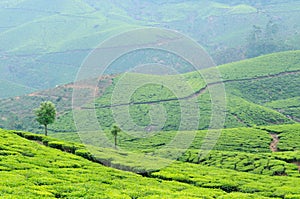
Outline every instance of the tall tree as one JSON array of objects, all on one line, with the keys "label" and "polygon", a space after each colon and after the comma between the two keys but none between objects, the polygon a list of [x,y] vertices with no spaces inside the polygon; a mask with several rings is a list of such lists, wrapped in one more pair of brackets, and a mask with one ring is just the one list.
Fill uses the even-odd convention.
[{"label": "tall tree", "polygon": [[111,128],[111,132],[114,137],[114,145],[116,149],[117,147],[117,136],[120,131],[121,133],[121,129],[116,125],[113,125],[112,130]]},{"label": "tall tree", "polygon": [[35,110],[36,118],[37,121],[42,125],[44,125],[45,133],[46,137],[47,135],[47,126],[55,121],[56,111],[55,105],[51,102],[50,101],[46,101],[41,103],[39,108]]}]

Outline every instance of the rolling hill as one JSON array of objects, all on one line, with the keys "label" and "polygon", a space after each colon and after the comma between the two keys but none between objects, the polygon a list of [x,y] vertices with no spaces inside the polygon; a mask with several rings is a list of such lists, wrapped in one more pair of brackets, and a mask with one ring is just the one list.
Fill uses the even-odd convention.
[{"label": "rolling hill", "polygon": [[[264,137],[268,135],[267,130],[283,134],[298,135],[293,129],[299,129],[299,125],[293,125],[264,127],[265,130],[251,129],[247,128],[241,129],[228,129],[224,134],[224,138],[220,139],[215,151],[211,152],[209,156],[203,157],[197,161],[199,151],[192,149],[185,154],[180,161],[175,161],[167,166],[154,171],[149,170],[144,176],[107,167],[101,164],[105,164],[125,170],[137,166],[133,158],[140,160],[138,155],[142,151],[132,148],[132,143],[127,146],[139,153],[132,155],[130,151],[114,150],[103,148],[96,148],[97,152],[90,154],[83,145],[79,144],[63,142],[50,137],[25,132],[0,130],[0,141],[1,145],[0,152],[0,185],[1,189],[0,194],[2,198],[60,198],[64,197],[71,198],[78,198],[82,197],[97,198],[202,198],[298,198],[300,194],[299,189],[299,172],[297,166],[292,164],[293,161],[300,160],[299,151],[281,152],[271,153],[267,151],[268,145],[264,146],[259,143],[267,144],[267,139],[262,139],[258,142],[254,141],[243,146],[231,138],[232,143],[240,148],[233,148],[228,141],[228,134],[237,135],[236,131],[240,131],[245,136],[238,136],[241,142],[247,143],[249,136],[257,139],[257,133]],[[163,159],[148,159],[154,161],[156,165],[164,161]],[[254,148],[261,149],[261,152],[250,153]],[[202,132],[198,132],[199,136],[196,142],[200,141]],[[295,137],[286,137],[290,142]],[[156,142],[161,142],[161,139],[151,139]],[[141,165],[144,169],[147,164]],[[144,145],[143,151],[148,147]],[[144,144],[150,144],[147,140]],[[242,149],[249,152],[241,152]],[[165,156],[168,157],[168,151]]]},{"label": "rolling hill", "polygon": [[[270,1],[254,0],[210,0],[206,1],[186,0],[122,0],[54,0],[50,1],[30,0],[0,1],[0,120],[0,198],[126,198],[130,199],[145,198],[266,199],[300,199],[300,49],[299,2],[290,0],[274,0]],[[35,119],[34,110],[44,101],[54,102],[58,116],[53,124],[48,125],[49,136],[43,135],[44,129]],[[114,45],[98,44],[111,37]],[[115,124],[122,130],[114,135],[111,129]],[[101,61],[98,55],[90,54],[96,46],[101,54]],[[137,30],[118,37],[113,37],[127,30]],[[100,68],[109,64],[105,72],[98,75]],[[201,53],[193,47],[203,45]],[[132,52],[124,52],[124,48],[132,48]],[[159,35],[152,35],[156,30],[161,31]],[[119,53],[119,58],[111,56]],[[84,60],[88,54],[90,59]]]},{"label": "rolling hill", "polygon": [[[221,74],[226,91],[227,115],[225,122],[225,127],[263,125],[283,123],[288,123],[297,121],[297,116],[292,114],[286,115],[264,106],[264,103],[269,103],[274,100],[293,98],[299,96],[299,91],[298,87],[299,79],[299,51],[274,54],[217,67]],[[127,101],[127,97],[119,96],[121,102],[115,102],[111,101],[113,94],[117,92],[114,87],[120,84],[118,79],[127,82],[123,79],[128,78],[131,84],[138,85],[145,81],[160,82],[164,85],[171,85],[166,82],[179,82],[174,85],[176,93],[176,97],[168,88],[161,88],[160,85],[147,85],[139,87],[133,94],[130,99],[130,104],[120,106],[125,108],[124,110],[128,108],[134,122],[141,126],[146,128],[150,124],[149,111],[152,105],[162,105],[165,109],[167,113],[165,126],[161,128],[165,130],[177,130],[180,117],[179,103],[183,101],[189,104],[189,100],[196,100],[200,108],[200,113],[205,113],[200,119],[199,129],[204,129],[208,127],[209,118],[211,113],[211,101],[208,86],[215,84],[214,80],[206,79],[208,81],[207,85],[197,72],[183,74],[184,81],[188,82],[193,90],[185,91],[186,87],[181,87],[181,81],[172,76],[168,76],[163,80],[158,76],[148,76],[136,74],[125,75],[114,79],[113,84],[100,98],[96,99],[95,104],[98,116],[99,122],[102,127],[110,127],[113,122],[113,116],[111,111],[118,103],[122,104],[122,97]],[[211,69],[200,71],[202,76],[209,76]],[[279,88],[281,95],[276,94]],[[83,105],[82,108],[88,108],[88,105]],[[292,108],[297,108],[296,104]],[[65,119],[71,114],[67,114]]]},{"label": "rolling hill", "polygon": [[[142,27],[156,27],[167,28],[179,31],[191,37],[204,46],[218,64],[230,62],[277,51],[283,51],[289,49],[298,49],[299,39],[298,13],[299,1],[271,1],[267,3],[259,1],[250,1],[245,3],[228,1],[209,1],[205,3],[197,1],[137,1],[127,0],[122,2],[105,0],[100,2],[95,0],[80,0],[72,1],[68,0],[45,2],[34,0],[13,0],[0,2],[0,14],[2,21],[0,29],[0,80],[3,85],[0,95],[1,98],[5,98],[27,94],[33,91],[47,89],[74,81],[77,72],[82,62],[92,49],[104,40],[122,32]],[[148,52],[144,54],[150,59],[140,59],[138,54],[123,58],[128,65],[124,66],[116,65],[109,72],[116,73],[124,72],[128,67],[141,62],[151,62],[159,63],[165,60],[165,56],[157,56],[157,53]],[[258,40],[248,39],[259,31]],[[184,67],[179,69],[180,72],[188,72]]]},{"label": "rolling hill", "polygon": [[[124,78],[128,78],[132,84],[138,84],[145,81],[160,82],[167,85],[171,82],[178,82],[177,84],[173,84],[175,89],[178,88],[175,97],[173,91],[159,85],[150,84],[139,87],[130,98],[130,103],[121,105],[120,107],[129,110],[134,122],[142,128],[148,128],[151,124],[149,110],[154,106],[162,106],[167,112],[165,125],[159,128],[166,130],[176,130],[179,126],[180,114],[179,103],[185,102],[189,105],[189,100],[194,100],[193,103],[199,104],[201,116],[195,122],[199,121],[198,129],[206,129],[209,125],[211,110],[210,86],[224,84],[226,93],[226,116],[224,124],[226,128],[291,123],[299,122],[299,116],[297,111],[299,108],[297,98],[300,92],[298,87],[299,81],[299,63],[300,51],[290,51],[288,52],[272,54],[238,62],[219,66],[216,68],[221,72],[222,78],[222,82],[216,82],[212,79],[206,79],[210,82],[206,83],[197,72],[192,72],[184,74],[180,76],[159,76],[136,74],[130,74],[104,77],[100,80],[99,84],[97,97],[94,104],[87,104],[80,106],[83,110],[96,106],[97,116],[101,126],[108,129],[115,122],[111,110],[121,102],[115,101],[111,101],[112,94],[116,93],[115,86],[120,84],[120,80],[125,81]],[[33,93],[29,95],[20,97],[0,100],[0,127],[5,128],[29,130],[35,132],[40,132],[39,126],[34,120],[33,109],[38,106],[41,101],[50,100],[54,102],[57,106],[59,115],[57,121],[49,127],[52,132],[76,132],[76,130],[73,119],[71,100],[72,91],[78,90],[84,92],[89,90],[88,82],[83,82],[79,84],[70,84],[45,91]],[[181,81],[175,78],[183,78],[184,83],[190,84],[190,89],[188,90],[181,86]],[[207,76],[211,73],[212,69],[206,69],[200,72],[203,76]],[[290,104],[281,103],[286,101]],[[122,100],[122,96],[118,97]]]},{"label": "rolling hill", "polygon": [[0,196],[3,198],[76,198],[84,197],[93,198],[130,198],[143,197],[141,198],[175,197],[179,198],[181,196],[193,198],[204,196],[213,197],[213,196],[226,195],[226,192],[219,190],[197,188],[193,186],[182,183],[147,178],[134,174],[113,169],[88,161],[81,157],[63,152],[43,146],[38,143],[26,140],[12,133],[1,130],[0,170],[1,186]]}]

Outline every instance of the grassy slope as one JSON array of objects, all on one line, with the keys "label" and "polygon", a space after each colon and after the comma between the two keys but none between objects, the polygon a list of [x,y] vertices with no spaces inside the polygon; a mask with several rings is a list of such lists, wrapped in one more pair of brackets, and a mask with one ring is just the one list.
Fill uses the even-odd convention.
[{"label": "grassy slope", "polygon": [[216,169],[212,168],[208,171],[202,166],[193,164],[181,163],[177,163],[179,164],[174,164],[158,172],[152,174],[153,176],[158,177],[162,179],[170,179],[181,182],[186,182],[200,187],[221,188],[228,191],[228,192],[232,192],[232,197],[230,193],[226,198],[231,198],[236,197],[242,198],[245,196],[238,196],[239,192],[250,193],[254,193],[260,195],[259,197],[265,196],[277,198],[298,198],[300,190],[299,189],[299,178],[283,177],[263,177],[259,175],[243,173],[238,173],[233,171]]},{"label": "grassy slope", "polygon": [[[65,114],[72,109],[72,92],[75,85],[71,83],[66,85],[56,87],[52,89],[31,93],[31,94],[19,97],[4,99],[1,100],[1,106],[0,110],[1,114],[0,122],[0,126],[7,129],[20,129],[37,132],[40,126],[35,122],[33,111],[41,102],[49,100],[54,102],[56,106],[58,114],[58,118],[62,117]],[[101,96],[105,90],[111,83],[112,76],[104,76],[99,82],[99,89],[96,96]],[[65,120],[63,119],[59,122],[63,122],[59,126],[65,127],[62,130],[61,128],[59,132],[72,131],[74,124],[68,124],[69,119]],[[89,86],[89,81],[81,83],[81,87],[84,89]],[[22,119],[18,116],[22,114]]]},{"label": "grassy slope", "polygon": [[[207,41],[204,45],[212,52],[221,56],[228,50],[245,45],[246,41],[245,37],[254,25],[264,27],[270,19],[281,29],[285,29],[282,37],[286,44],[292,46],[299,41],[297,21],[299,15],[295,12],[286,12],[298,6],[297,2],[282,3],[271,6],[263,6],[263,12],[256,13],[257,9],[249,5],[237,5],[233,6],[212,2],[205,3],[201,2],[173,2],[161,3],[145,2],[135,3],[129,0],[115,3],[110,1],[98,2],[94,0],[61,1],[53,1],[45,3],[34,0],[26,0],[22,1],[15,0],[7,2],[0,3],[0,16],[3,21],[0,31],[1,58],[0,79],[11,81],[37,89],[50,88],[56,85],[73,81],[81,62],[93,47],[105,39],[115,34],[137,27],[148,25],[162,27],[166,27],[177,30],[191,36],[200,42]],[[23,94],[17,89],[10,93],[15,87],[8,87],[1,97],[14,96],[18,93]],[[214,52],[216,46],[220,46],[221,52]],[[115,70],[119,71],[120,67]]]},{"label": "grassy slope", "polygon": [[[227,99],[227,114],[225,123],[225,127],[229,128],[241,126],[266,125],[285,123],[291,123],[299,119],[297,109],[299,108],[295,97],[299,96],[299,63],[300,51],[289,51],[291,52],[278,53],[264,56],[239,62],[228,64],[217,67],[221,73],[225,84]],[[135,91],[131,97],[131,102],[144,102],[162,100],[175,98],[174,89],[178,97],[185,97],[204,88],[206,83],[200,76],[212,77],[214,71],[210,69],[201,71],[201,75],[196,72],[187,73],[181,76],[166,76],[163,78],[157,76],[130,74],[113,78],[112,85],[109,77],[103,80],[100,84],[101,97],[95,100],[100,124],[105,127],[109,127],[113,122],[110,108],[103,108],[110,104],[112,94],[118,93],[114,86],[120,83],[120,79],[124,82],[129,79],[132,84],[139,85],[144,81],[157,82],[168,86],[169,88],[154,84],[141,86]],[[67,111],[71,106],[71,101],[72,87],[63,86],[51,90],[16,99],[11,99],[1,100],[0,105],[1,109],[0,126],[7,128],[16,129],[16,128],[39,132],[38,125],[34,122],[32,110],[43,100],[50,100],[55,102],[60,113],[57,121],[49,128],[57,132],[65,132],[76,131],[72,113]],[[170,130],[178,128],[179,114],[178,101],[174,100],[169,102],[153,103],[162,106],[167,110],[168,115],[164,129]],[[202,114],[199,127],[201,129],[207,128],[210,119],[211,103],[208,91],[192,99],[197,100]],[[133,121],[142,126],[147,126],[150,122],[150,118],[148,113],[151,107],[146,104],[136,104],[129,107]],[[278,107],[278,101],[276,107],[271,105],[279,100],[290,100],[289,107]],[[208,82],[214,82],[214,78],[207,78]],[[9,124],[10,120],[21,125]],[[22,119],[17,117],[22,114]],[[15,120],[9,118],[16,118],[20,121]],[[24,111],[24,106],[27,107]],[[116,104],[120,102],[115,101]]]},{"label": "grassy slope", "polygon": [[[136,154],[145,153],[156,154],[160,157],[169,158],[173,156],[177,158],[179,153],[183,155],[178,159],[184,162],[191,162],[197,164],[214,166],[222,168],[259,174],[268,175],[285,175],[299,177],[299,172],[297,166],[292,164],[300,160],[299,148],[297,143],[299,142],[299,124],[292,124],[294,125],[270,126],[255,128],[242,128],[224,129],[218,139],[216,144],[208,155],[203,157],[199,155],[206,151],[200,151],[205,136],[208,131],[189,132],[191,131],[180,132],[185,138],[196,132],[195,138],[187,150],[181,147],[185,142],[177,142],[176,148],[172,149],[168,145],[179,132],[161,132],[141,138],[136,137],[123,132],[119,134],[118,144],[123,153],[132,155],[133,156],[126,155],[127,160],[117,158],[120,154],[111,155],[107,157],[104,153],[95,153],[106,159],[110,159],[116,164],[126,165],[134,168],[138,163]],[[279,134],[279,142],[277,146],[279,151],[275,153],[271,153],[270,146],[272,139],[269,133],[275,133]],[[51,134],[62,139],[69,140],[70,133],[65,134]],[[144,166],[140,165],[146,170],[151,170],[151,165],[144,164]],[[94,139],[96,137],[101,140],[96,132],[90,139]],[[110,134],[105,135],[112,141],[113,139]],[[73,134],[72,139],[79,135]],[[75,142],[82,142],[79,138]],[[133,165],[129,162],[136,162]]]},{"label": "grassy slope", "polygon": [[[113,13],[123,12],[107,1],[108,13],[103,10],[97,10],[83,1],[65,1],[62,3],[59,1],[53,1],[50,3],[45,3],[33,0],[28,0],[19,2],[10,2],[8,6],[3,4],[0,8],[0,16],[8,22],[8,25],[3,24],[4,27],[11,27],[6,30],[0,32],[1,39],[0,43],[2,47],[3,57],[3,65],[0,69],[1,72],[0,79],[11,81],[37,89],[54,87],[54,85],[72,82],[76,76],[76,73],[83,59],[87,56],[91,49],[97,45],[107,37],[139,26],[137,22],[123,18],[115,19]],[[0,97],[15,96],[14,91],[9,95],[0,95]],[[6,90],[14,90],[13,85]],[[15,89],[15,92],[19,91]]]},{"label": "grassy slope", "polygon": [[[16,134],[8,131],[0,130],[0,141],[1,145],[0,152],[0,186],[1,188],[0,195],[5,198],[13,197],[16,198],[29,198],[38,197],[42,198],[69,197],[76,198],[80,197],[97,198],[128,198],[132,197],[147,198],[197,198],[201,197],[212,198],[295,198],[299,197],[299,178],[283,176],[278,177],[270,176],[272,173],[262,173],[264,176],[248,173],[235,171],[202,165],[176,162],[161,170],[153,173],[148,177],[142,177],[138,175],[105,167],[96,163],[93,163],[81,157],[57,150],[48,147],[59,148],[69,146],[68,144],[60,141],[52,141],[52,138],[44,138],[35,134],[21,133]],[[49,147],[43,146],[36,142],[26,140],[18,135],[25,135],[28,139],[47,140]],[[100,149],[107,152],[98,157],[104,159],[107,155],[113,158],[114,152],[110,152],[106,149]],[[272,159],[267,165],[271,167],[277,162],[277,167],[281,165],[280,161]],[[78,155],[82,155],[82,150],[72,151]],[[239,157],[250,155],[245,153],[239,153]],[[241,166],[239,162],[238,166],[245,169],[247,165]],[[257,156],[253,155],[255,160],[258,161]],[[217,159],[217,155],[213,155],[212,158]],[[81,147],[76,143],[75,147]],[[286,128],[282,125],[281,129]],[[284,156],[280,154],[276,156]]]},{"label": "grassy slope", "polygon": [[286,99],[273,101],[265,104],[265,106],[269,107],[278,111],[292,118],[296,121],[300,122],[300,98],[298,97],[293,97],[295,98],[290,98]]},{"label": "grassy slope", "polygon": [[33,88],[27,87],[23,85],[17,84],[13,83],[15,82],[11,82],[4,80],[0,80],[1,88],[0,87],[0,92],[3,98],[8,98],[12,96],[24,95],[28,93],[34,92],[36,90]]},{"label": "grassy slope", "polygon": [[[263,104],[265,103],[280,99],[288,99],[298,96],[300,92],[298,88],[300,64],[299,66],[300,51],[292,51],[262,56],[257,58],[220,66],[218,68],[225,83],[227,102],[227,116],[225,124],[226,127],[264,125],[287,123],[295,122],[288,116],[274,110]],[[158,76],[127,74],[114,80],[114,86],[122,84],[126,80],[135,85],[140,85],[143,81],[157,82],[170,87],[166,88],[156,85],[147,85],[139,87],[131,97],[130,102],[134,104],[129,106],[129,110],[135,122],[143,126],[148,126],[150,121],[148,113],[151,107],[146,103],[149,102],[177,98],[174,96],[181,97],[187,96],[204,88],[206,83],[197,72],[183,74],[183,82],[178,76],[170,76],[162,78]],[[112,96],[118,94],[119,101],[112,102],[112,104],[122,104],[127,100],[126,93],[119,92],[118,89],[109,88],[104,95],[95,102],[99,119],[100,124],[105,127],[109,127],[113,122],[111,110],[106,106],[110,105]],[[162,105],[168,114],[167,120],[164,129],[169,130],[178,128],[177,124],[180,118],[178,114],[180,110],[177,109],[179,101],[174,100],[169,102],[153,103]],[[206,116],[210,115],[210,101],[208,93],[204,93],[196,98],[200,104],[201,110]],[[210,83],[217,81],[212,78],[216,71],[209,69],[200,72],[206,79]],[[200,128],[204,128],[208,127],[209,117],[200,117],[201,121]],[[169,83],[173,81],[171,88]],[[183,86],[185,82],[189,86]],[[145,103],[143,105],[133,103]],[[127,90],[125,87],[121,89]],[[276,94],[280,91],[280,95]]]},{"label": "grassy slope", "polygon": [[187,184],[154,179],[148,179],[131,173],[120,171],[102,166],[96,163],[93,163],[80,157],[42,146],[37,143],[23,139],[18,136],[8,132],[1,130],[0,135],[1,148],[0,153],[0,185],[1,189],[0,194],[1,198],[55,198],[59,197],[78,198],[82,197],[89,198],[130,198],[134,197],[145,198],[162,198],[171,197],[175,198],[182,197],[198,198],[202,196],[212,197],[217,196],[226,195],[226,193],[220,190],[206,189],[198,188]]},{"label": "grassy slope", "polygon": [[282,125],[271,127],[273,126],[265,127],[266,128],[262,127],[262,129],[268,130],[267,131],[275,133],[279,135],[280,142],[278,144],[278,150],[283,151],[289,151],[296,150],[300,150],[300,145],[298,144],[300,141],[300,126],[299,124],[297,125]]}]

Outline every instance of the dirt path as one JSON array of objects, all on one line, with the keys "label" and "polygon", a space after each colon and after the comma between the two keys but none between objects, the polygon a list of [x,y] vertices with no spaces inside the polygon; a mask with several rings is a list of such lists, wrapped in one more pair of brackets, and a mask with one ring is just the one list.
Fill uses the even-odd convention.
[{"label": "dirt path", "polygon": [[[187,96],[183,97],[176,98],[172,98],[157,100],[142,102],[135,102],[129,103],[115,104],[98,106],[97,108],[107,108],[123,106],[135,105],[146,104],[154,104],[162,102],[167,102],[181,100],[186,100],[197,97],[205,92],[208,88],[208,87],[221,84],[233,82],[240,82],[250,80],[256,80],[265,79],[282,76],[284,75],[297,74],[300,72],[300,70],[295,70],[297,71],[293,71],[281,72],[277,74],[274,74],[256,77],[236,79],[232,79],[220,81],[213,82],[209,83],[203,87],[199,90]],[[90,109],[92,108],[86,107],[81,107],[81,109]]]},{"label": "dirt path", "polygon": [[[270,136],[271,136],[273,140],[270,145],[270,148],[272,152],[277,152],[278,150],[277,146],[280,140],[279,136],[278,135],[278,134],[270,132]],[[296,165],[297,167],[298,165],[298,170],[300,173],[300,162],[298,161],[294,162],[289,162]]]},{"label": "dirt path", "polygon": [[235,114],[231,114],[238,122],[248,127],[251,127],[251,125],[250,125],[245,122]]},{"label": "dirt path", "polygon": [[272,133],[270,133],[270,137],[271,136],[273,140],[270,145],[270,148],[272,152],[277,152],[278,150],[277,145],[279,142],[279,138],[278,134]]}]

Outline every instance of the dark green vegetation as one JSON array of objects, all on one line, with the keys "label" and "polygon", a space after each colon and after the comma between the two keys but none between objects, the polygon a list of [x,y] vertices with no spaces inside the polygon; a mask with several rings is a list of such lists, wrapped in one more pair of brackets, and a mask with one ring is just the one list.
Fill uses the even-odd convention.
[{"label": "dark green vegetation", "polygon": [[[252,59],[224,65],[217,67],[221,73],[226,93],[226,98],[227,106],[225,124],[226,128],[249,126],[294,123],[299,120],[297,111],[299,108],[297,97],[300,93],[299,83],[300,59],[300,51],[292,51],[288,52],[268,55]],[[205,82],[197,72],[192,72],[181,75],[188,87],[182,86],[179,76],[160,76],[132,74],[121,75],[113,80],[112,86],[108,87],[105,91],[103,95],[95,100],[96,113],[100,124],[103,128],[109,128],[115,122],[113,118],[111,106],[122,104],[122,112],[128,108],[133,121],[142,128],[146,128],[151,125],[155,127],[156,124],[151,124],[151,110],[156,106],[160,106],[166,113],[163,130],[175,130],[179,128],[180,112],[179,104],[198,103],[200,108],[199,125],[199,129],[206,129],[209,125],[211,113],[211,103],[210,94]],[[140,87],[134,92],[130,98],[130,104],[124,104],[122,100],[116,101],[112,101],[115,93],[118,93],[119,98],[126,98],[126,93],[119,92],[118,89],[127,79],[132,85],[140,85],[142,81],[158,82],[158,84],[148,84]],[[56,131],[60,131],[60,127],[63,123],[72,124],[72,114],[68,113],[61,117],[53,127]],[[278,100],[290,100],[290,105],[283,110],[281,107],[273,108],[271,103],[278,103]],[[201,75],[210,77],[211,69],[200,71]],[[207,78],[208,85],[219,84],[216,80]],[[75,131],[75,126],[68,125],[70,130]],[[91,105],[83,105],[83,109],[91,107]],[[167,87],[173,81],[172,89]],[[123,90],[127,90],[124,86]]]},{"label": "dark green vegetation", "polygon": [[[0,130],[0,197],[9,198],[63,198],[226,198],[279,198],[283,199],[300,198],[299,109],[299,89],[300,51],[288,51],[223,65],[217,67],[221,74],[222,81],[217,80],[214,68],[178,75],[161,76],[130,73],[104,77],[99,80],[95,101],[91,100],[86,103],[78,103],[72,111],[71,103],[72,91],[76,89],[81,91],[82,96],[89,95],[92,80],[57,87],[48,91],[36,92],[26,96],[0,100],[0,127],[15,129],[32,130],[35,134],[15,130],[11,131]],[[224,83],[227,105],[225,123],[220,135],[218,129],[208,130],[212,108],[211,90]],[[58,112],[58,120],[49,127],[50,137],[41,136],[42,130],[34,120],[33,110],[42,102],[47,100],[54,102]],[[95,126],[95,122],[87,113],[95,107],[98,121],[105,132],[85,131],[77,132],[73,119],[73,114],[78,114],[77,120],[87,121],[85,127]],[[178,132],[182,109],[193,111],[194,104],[200,107],[200,117],[192,119],[188,126]],[[112,124],[118,123],[113,114],[117,109],[125,121],[121,126],[122,131],[118,133],[118,150],[114,149],[113,144],[116,137],[110,132]],[[128,82],[135,85],[141,85],[128,97]],[[129,123],[131,119],[142,130],[133,132]],[[210,151],[202,145],[213,144],[215,139],[216,143]],[[142,85],[143,80],[153,83]],[[194,140],[186,147],[189,138]],[[130,113],[129,118],[124,113]],[[213,139],[205,139],[206,136]],[[86,145],[81,144],[84,140]]]},{"label": "dark green vegetation", "polygon": [[265,127],[266,128],[262,127],[261,128],[271,133],[277,134],[280,140],[280,141],[277,146],[279,151],[283,151],[300,150],[300,144],[299,146],[300,139],[298,135],[300,134],[300,126],[298,125],[285,125],[283,126]]},{"label": "dark green vegetation", "polygon": [[48,125],[53,123],[55,121],[56,115],[56,110],[55,106],[52,102],[48,101],[44,102],[42,102],[39,108],[35,110],[36,118],[37,122],[38,122],[42,125],[44,125],[45,133],[45,134],[47,137]]},{"label": "dark green vegetation", "polygon": [[[291,51],[287,52],[272,54],[238,62],[219,66],[217,67],[221,73],[226,92],[227,104],[225,128],[294,123],[299,121],[299,102],[298,97],[300,93],[299,87],[300,51]],[[201,74],[194,72],[187,73],[181,76],[160,76],[133,74],[119,75],[115,77],[103,77],[99,82],[97,96],[95,104],[98,119],[102,127],[109,130],[114,121],[110,107],[111,103],[116,104],[121,103],[117,101],[111,102],[112,93],[116,93],[115,86],[119,85],[127,79],[133,84],[139,85],[143,81],[148,80],[152,82],[158,82],[158,84],[149,84],[139,87],[129,99],[131,104],[122,106],[124,108],[128,108],[133,121],[142,128],[147,128],[151,123],[150,116],[152,109],[158,106],[166,110],[165,124],[161,128],[164,130],[177,130],[180,119],[180,109],[177,104],[184,102],[188,103],[193,101],[198,103],[200,109],[199,124],[199,129],[205,129],[209,126],[211,111],[211,102],[210,95],[205,82],[200,75],[208,76],[213,71],[207,69],[200,72]],[[81,89],[84,91],[89,89],[89,82],[83,82],[77,85],[70,84],[45,91],[35,93],[22,97],[0,100],[0,127],[10,129],[19,129],[37,132],[41,132],[41,130],[36,122],[34,122],[34,116],[31,110],[37,107],[42,101],[49,100],[55,103],[59,114],[57,120],[54,124],[49,126],[50,132],[76,132],[71,109],[71,101],[72,89]],[[87,104],[81,107],[84,108],[93,107],[93,104]],[[208,83],[214,84],[214,80],[208,78]],[[172,85],[173,90],[166,86]],[[183,98],[177,101],[177,97]],[[181,87],[183,81],[185,86]],[[162,87],[160,84],[167,85]],[[175,88],[176,93],[172,92]]]},{"label": "dark green vegetation", "polygon": [[243,198],[244,196],[239,196],[239,192],[249,193],[253,193],[257,195],[256,197],[260,198],[263,196],[277,198],[299,198],[299,192],[300,194],[299,185],[299,178],[285,177],[272,177],[256,175],[247,173],[237,172],[229,170],[223,169],[225,170],[211,168],[207,171],[207,167],[193,164],[181,163],[177,163],[179,164],[174,164],[158,172],[152,174],[152,176],[164,179],[174,180],[179,182],[183,182],[197,186],[201,187],[214,188],[220,188],[225,191],[230,192],[234,192],[226,197],[231,198]]},{"label": "dark green vegetation", "polygon": [[121,130],[117,125],[113,125],[112,129],[111,130],[111,134],[113,135],[114,139],[114,145],[116,149],[117,147],[117,141],[118,133],[122,132],[121,131]]},{"label": "dark green vegetation", "polygon": [[179,160],[184,162],[188,162],[202,165],[218,167],[219,168],[228,169],[256,174],[276,176],[284,175],[296,177],[300,176],[298,168],[296,164],[296,160],[300,158],[299,156],[299,152],[279,153],[273,154],[267,153],[249,153],[233,151],[221,151],[215,150],[210,152],[207,156],[203,157],[199,157],[199,150],[188,150]]},{"label": "dark green vegetation", "polygon": [[[1,40],[0,67],[1,98],[23,95],[34,91],[53,87],[73,81],[80,65],[89,52],[101,42],[112,36],[135,28],[148,27],[157,27],[174,29],[193,38],[206,48],[217,64],[226,63],[263,54],[291,49],[298,49],[300,42],[298,21],[299,17],[299,2],[290,0],[284,1],[273,0],[268,2],[258,1],[199,1],[193,0],[185,1],[181,0],[173,1],[137,1],[127,0],[121,1],[99,0],[90,0],[38,2],[34,0],[12,0],[0,2],[0,16],[2,20],[0,31]],[[163,54],[159,51],[143,50],[139,52],[126,55],[115,62],[107,72],[120,73],[135,65],[142,63],[163,63],[173,66],[180,72],[190,71],[189,67],[181,60],[168,53]]]},{"label": "dark green vegetation", "polygon": [[[0,118],[1,122],[0,127],[8,129],[25,129],[29,131],[37,132],[42,130],[37,122],[35,122],[35,116],[33,110],[39,107],[40,103],[44,101],[50,101],[54,103],[56,107],[59,119],[64,115],[68,115],[72,108],[72,93],[73,89],[78,86],[72,84],[68,84],[51,89],[37,92],[29,94],[29,95],[12,98],[4,99],[0,100],[1,102],[1,109],[0,107],[1,116]],[[63,128],[59,128],[59,132],[66,132],[73,131],[74,125],[68,118],[57,120],[54,122]],[[114,76],[104,76],[99,82],[99,87],[98,91],[96,95],[101,96],[105,90],[111,83],[111,78]],[[89,88],[89,80],[80,84],[80,86],[83,90]],[[54,130],[50,124],[50,132]]]},{"label": "dark green vegetation", "polygon": [[76,198],[152,198],[183,197],[198,198],[202,196],[210,198],[228,194],[221,190],[199,188],[182,183],[147,178],[134,174],[105,167],[99,164],[88,161],[81,157],[44,146],[32,141],[28,141],[12,133],[0,130],[0,141],[1,145],[0,154],[0,194],[1,198]]},{"label": "dark green vegetation", "polygon": [[[300,182],[298,167],[291,162],[300,160],[300,153],[296,151],[271,153],[267,151],[268,146],[263,144],[267,142],[268,132],[264,130],[243,128],[225,130],[214,150],[204,157],[198,156],[197,143],[201,143],[201,137],[204,133],[198,132],[194,145],[179,160],[164,168],[154,171],[149,170],[145,177],[135,174],[117,170],[103,166],[97,162],[117,168],[134,171],[139,173],[145,171],[147,164],[137,166],[133,158],[140,160],[141,144],[147,151],[147,143],[158,144],[164,142],[163,135],[167,141],[168,132],[155,135],[149,142],[142,139],[127,144],[126,140],[122,141],[124,147],[131,148],[135,153],[127,151],[117,151],[105,148],[94,148],[92,155],[83,145],[60,141],[50,137],[23,132],[0,130],[0,188],[0,196],[4,198],[53,198],[57,197],[76,198],[82,197],[93,198],[201,198],[299,198],[300,194],[299,186]],[[295,125],[288,125],[267,127],[263,128],[280,132],[288,132],[294,136],[299,136],[295,129],[299,129],[299,124]],[[152,157],[149,161],[153,161],[157,164],[162,163],[165,159]],[[154,148],[148,146],[148,152]],[[166,157],[171,153],[166,150]],[[250,153],[253,148],[257,153]],[[257,139],[249,143],[249,139]]]}]

